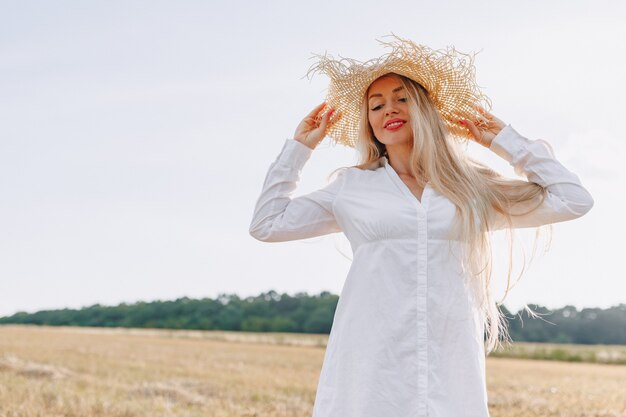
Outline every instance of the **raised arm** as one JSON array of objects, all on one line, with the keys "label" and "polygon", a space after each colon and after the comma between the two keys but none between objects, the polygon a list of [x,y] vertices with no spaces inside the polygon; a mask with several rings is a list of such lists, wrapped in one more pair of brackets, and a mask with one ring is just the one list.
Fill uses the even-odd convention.
[{"label": "raised arm", "polygon": [[[539,184],[546,189],[547,193],[542,204],[533,209],[537,202],[525,204],[529,207],[512,207],[513,213],[525,213],[511,216],[512,228],[521,228],[536,227],[548,224],[572,220],[582,216],[593,207],[594,201],[590,193],[582,184],[578,176],[569,170],[557,160],[550,144],[542,139],[530,140],[522,136],[508,124],[492,139],[489,149],[508,161],[518,175],[526,176],[529,181]],[[490,227],[493,231],[510,226],[502,214],[494,212]]]},{"label": "raised arm", "polygon": [[261,193],[256,203],[249,229],[249,234],[258,240],[268,242],[277,242],[309,238],[342,231],[335,219],[332,208],[334,200],[341,190],[345,171],[341,171],[335,179],[323,188],[308,194],[294,198],[289,197],[297,186],[302,168],[314,150],[294,139],[287,139],[278,157],[270,166],[265,178]]},{"label": "raised arm", "polygon": [[491,150],[507,161],[518,175],[526,176],[528,180],[544,187],[547,193],[543,202],[537,207],[538,202],[520,203],[511,207],[513,213],[524,213],[511,216],[512,223],[510,226],[503,214],[493,211],[489,229],[495,230],[507,227],[518,228],[538,227],[543,225],[571,220],[582,216],[593,207],[594,201],[590,193],[582,184],[578,176],[569,170],[557,160],[550,144],[542,139],[530,140],[522,136],[514,129],[478,105],[476,107],[483,117],[484,127],[480,130],[473,121],[462,119],[457,122],[469,129],[475,141]]},{"label": "raised arm", "polygon": [[292,192],[296,189],[300,176],[300,172],[315,148],[323,138],[334,109],[321,116],[326,103],[320,103],[297,126],[293,139],[286,140],[281,151],[276,159],[270,166],[265,178],[261,193],[256,203],[249,229],[250,235],[261,241],[276,242],[309,238],[341,231],[333,212],[333,203],[342,188],[345,171],[343,169],[333,181],[321,189],[303,196],[291,198]]}]

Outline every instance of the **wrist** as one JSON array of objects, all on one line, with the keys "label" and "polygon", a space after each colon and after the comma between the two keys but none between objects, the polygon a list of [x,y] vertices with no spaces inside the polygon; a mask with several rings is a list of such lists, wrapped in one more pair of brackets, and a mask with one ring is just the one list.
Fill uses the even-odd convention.
[{"label": "wrist", "polygon": [[484,139],[482,143],[481,144],[485,147],[489,149],[490,147],[491,149],[491,145],[495,136],[493,137],[488,139]]},{"label": "wrist", "polygon": [[316,149],[315,148],[315,145],[313,145],[305,140],[300,138],[294,137],[293,140],[298,142],[312,150]]}]

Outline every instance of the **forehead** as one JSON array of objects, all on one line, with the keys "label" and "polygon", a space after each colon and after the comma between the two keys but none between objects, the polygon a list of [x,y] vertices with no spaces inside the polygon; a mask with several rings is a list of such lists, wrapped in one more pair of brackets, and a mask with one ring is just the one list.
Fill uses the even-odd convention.
[{"label": "forehead", "polygon": [[374,94],[379,94],[387,91],[388,90],[392,91],[398,87],[402,87],[403,85],[400,79],[397,75],[393,74],[387,74],[380,77],[371,83],[367,91],[368,97]]}]

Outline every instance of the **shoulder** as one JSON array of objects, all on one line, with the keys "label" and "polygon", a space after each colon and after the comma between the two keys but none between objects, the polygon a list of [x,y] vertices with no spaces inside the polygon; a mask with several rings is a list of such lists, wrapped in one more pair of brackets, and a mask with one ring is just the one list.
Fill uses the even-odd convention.
[{"label": "shoulder", "polygon": [[329,180],[340,180],[343,182],[358,182],[367,181],[380,174],[385,169],[384,166],[380,160],[377,160],[364,165],[343,166],[336,169],[329,174]]}]

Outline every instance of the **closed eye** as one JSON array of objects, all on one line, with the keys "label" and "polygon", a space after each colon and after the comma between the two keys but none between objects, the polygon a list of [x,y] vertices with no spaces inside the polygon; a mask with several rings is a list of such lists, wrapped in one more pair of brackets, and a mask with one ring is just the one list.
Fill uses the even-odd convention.
[{"label": "closed eye", "polygon": [[[379,110],[382,106],[382,104],[377,106],[376,106],[373,108],[371,108],[371,111],[375,111]],[[402,102],[407,102],[407,98],[399,98],[398,100]]]}]

